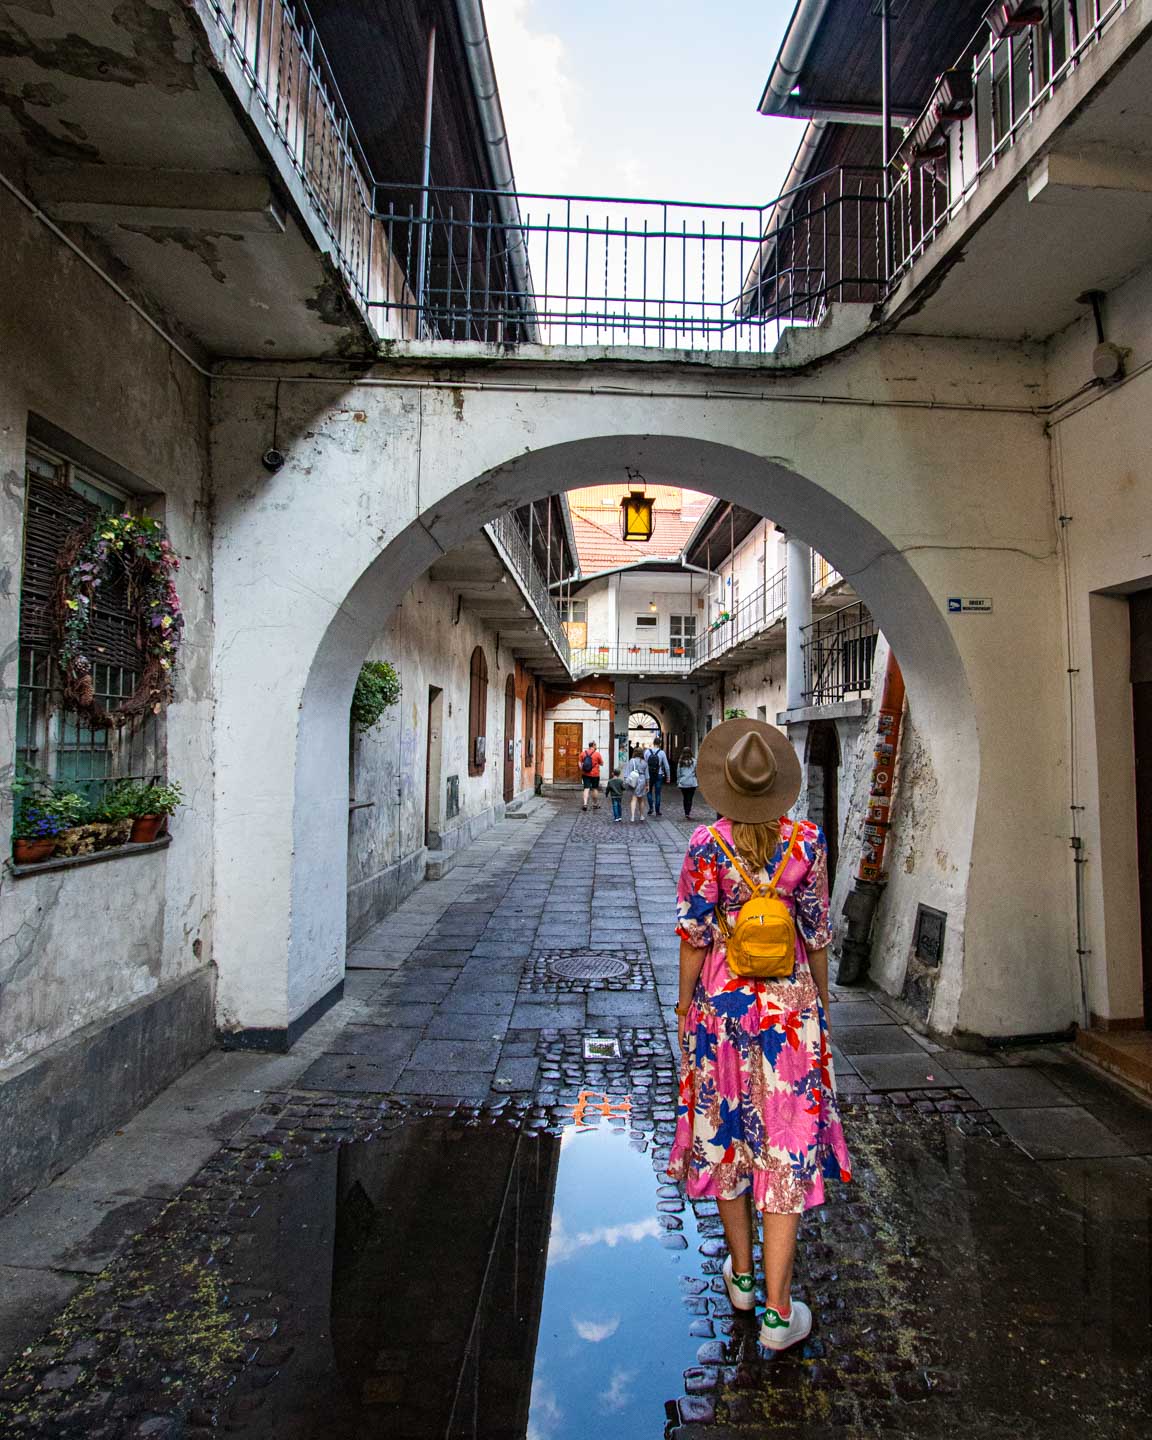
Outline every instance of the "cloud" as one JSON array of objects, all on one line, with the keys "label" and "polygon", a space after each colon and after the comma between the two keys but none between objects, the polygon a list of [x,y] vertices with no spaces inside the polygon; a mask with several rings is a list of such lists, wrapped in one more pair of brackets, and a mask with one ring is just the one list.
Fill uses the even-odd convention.
[{"label": "cloud", "polygon": [[572,77],[573,65],[562,37],[537,26],[534,0],[486,0],[485,15],[517,184],[520,190],[562,192],[569,188],[582,160],[581,127],[577,118],[581,98]]},{"label": "cloud", "polygon": [[603,1226],[571,1235],[566,1231],[562,1214],[556,1212],[552,1227],[547,1262],[549,1266],[570,1259],[581,1250],[602,1244],[612,1248],[622,1243],[637,1242],[650,1237],[658,1237],[662,1232],[655,1217],[613,1226]]},{"label": "cloud", "polygon": [[599,1343],[609,1338],[616,1333],[620,1324],[620,1316],[615,1316],[605,1321],[579,1320],[572,1316],[572,1323],[578,1335],[584,1340],[590,1343]]},{"label": "cloud", "polygon": [[612,1375],[608,1389],[600,1394],[599,1398],[602,1410],[621,1411],[629,1404],[631,1398],[629,1391],[632,1382],[638,1372],[634,1370],[617,1369]]},{"label": "cloud", "polygon": [[541,1378],[537,1377],[533,1381],[530,1406],[530,1414],[525,1440],[547,1440],[563,1422],[563,1412],[552,1389]]}]

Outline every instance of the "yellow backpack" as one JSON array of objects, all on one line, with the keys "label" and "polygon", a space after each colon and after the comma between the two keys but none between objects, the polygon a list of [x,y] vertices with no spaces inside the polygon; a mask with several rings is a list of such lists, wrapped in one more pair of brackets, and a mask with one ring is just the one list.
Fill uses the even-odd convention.
[{"label": "yellow backpack", "polygon": [[737,914],[734,925],[727,921],[720,903],[716,907],[716,916],[727,945],[727,958],[730,970],[738,978],[775,979],[792,976],[795,964],[796,929],[792,913],[775,888],[795,850],[800,834],[800,825],[794,823],[788,845],[778,867],[767,884],[753,882],[736,856],[716,830],[710,828],[709,832],[753,893]]}]

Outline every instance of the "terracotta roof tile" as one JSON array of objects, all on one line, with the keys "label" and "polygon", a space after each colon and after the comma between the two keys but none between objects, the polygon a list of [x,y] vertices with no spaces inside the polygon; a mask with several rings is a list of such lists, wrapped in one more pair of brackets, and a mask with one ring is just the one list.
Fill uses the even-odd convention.
[{"label": "terracotta roof tile", "polygon": [[677,558],[683,549],[711,497],[672,486],[647,484],[644,490],[654,501],[654,530],[652,540],[646,543],[624,542],[619,535],[619,504],[629,487],[624,485],[607,485],[583,487],[567,492],[578,557],[582,573],[588,575],[645,560]]}]

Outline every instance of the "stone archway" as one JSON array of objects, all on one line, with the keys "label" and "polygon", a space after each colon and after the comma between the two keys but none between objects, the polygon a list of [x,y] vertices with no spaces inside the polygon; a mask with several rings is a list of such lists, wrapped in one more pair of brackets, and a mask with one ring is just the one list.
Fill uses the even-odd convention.
[{"label": "stone archway", "polygon": [[[231,591],[229,565],[218,566],[218,628],[232,648],[220,658],[217,724],[225,743],[217,768],[217,860],[221,1028],[269,1033],[271,1043],[287,1043],[334,997],[344,964],[344,853],[331,840],[345,828],[343,785],[332,756],[358,670],[383,614],[431,563],[501,511],[580,483],[615,481],[628,465],[651,481],[702,490],[763,513],[812,544],[851,579],[899,654],[916,708],[916,766],[932,810],[917,833],[932,863],[915,858],[916,894],[953,917],[933,1021],[940,1028],[996,1029],[997,969],[990,956],[1023,910],[1034,919],[1026,943],[1017,924],[1012,941],[1053,955],[1048,1011],[1034,1028],[1055,1029],[1066,1015],[1058,960],[1066,943],[1061,888],[1051,882],[1060,848],[1025,869],[1012,857],[1037,840],[1034,824],[997,814],[999,791],[1024,748],[993,711],[998,674],[1015,667],[1022,638],[994,620],[961,655],[942,598],[956,587],[989,588],[989,569],[969,582],[965,561],[949,555],[961,485],[973,459],[928,416],[896,437],[886,416],[873,425],[868,411],[817,419],[812,407],[774,407],[771,427],[747,405],[694,410],[692,433],[653,434],[625,428],[597,433],[607,414],[586,395],[541,410],[529,424],[524,398],[496,394],[456,404],[448,395],[355,389],[337,414],[306,389],[297,404],[300,443],[323,428],[325,445],[293,456],[274,484],[295,535],[310,537],[291,582],[291,643],[259,667],[275,697],[259,716],[249,716],[233,676],[260,644],[227,620],[256,599],[252,586]],[[282,544],[257,534],[250,494],[237,478],[234,503],[222,502],[217,547],[270,546],[268,589],[283,582]],[[975,939],[981,970],[969,1012],[961,1015],[966,963]],[[1004,900],[1004,865],[1012,861],[1013,885],[1035,891],[1032,900],[1009,907]],[[994,468],[1013,448],[983,435],[980,461]],[[910,937],[916,905],[901,891],[895,934]],[[1017,462],[1038,438],[1014,417]],[[509,453],[510,439],[527,428],[535,443],[526,453]],[[375,425],[392,470],[365,448]],[[612,413],[621,428],[639,412],[631,400]],[[983,813],[985,846],[973,864],[973,838]],[[1043,476],[1029,471],[1029,496],[1047,494]],[[254,817],[263,827],[258,848],[249,844]],[[326,485],[305,462],[323,460]],[[791,451],[791,465],[765,450]]]}]

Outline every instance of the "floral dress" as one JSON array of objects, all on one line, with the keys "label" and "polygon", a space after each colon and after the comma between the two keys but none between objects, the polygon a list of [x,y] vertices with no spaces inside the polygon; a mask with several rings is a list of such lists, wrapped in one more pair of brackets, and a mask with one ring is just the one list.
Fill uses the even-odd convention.
[{"label": "floral dress", "polygon": [[[835,1100],[834,1077],[825,1017],[806,952],[824,948],[830,940],[826,842],[819,827],[809,822],[783,820],[780,845],[768,867],[774,873],[796,823],[801,828],[797,846],[777,885],[798,926],[795,970],[790,977],[763,981],[733,976],[727,964],[725,943],[714,920],[718,902],[731,923],[751,892],[705,826],[693,833],[679,880],[677,933],[691,944],[708,949],[686,1020],[677,1127],[667,1174],[684,1182],[688,1197],[734,1199],[750,1191],[756,1208],[774,1213],[796,1213],[824,1202],[824,1177],[851,1180],[850,1161]],[[731,823],[722,818],[715,827],[733,851]]]}]

